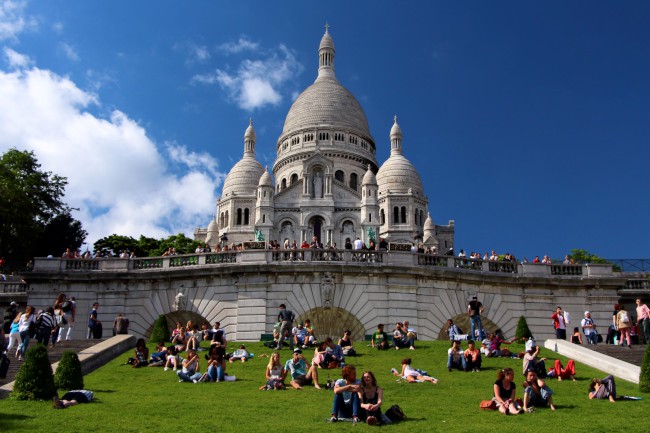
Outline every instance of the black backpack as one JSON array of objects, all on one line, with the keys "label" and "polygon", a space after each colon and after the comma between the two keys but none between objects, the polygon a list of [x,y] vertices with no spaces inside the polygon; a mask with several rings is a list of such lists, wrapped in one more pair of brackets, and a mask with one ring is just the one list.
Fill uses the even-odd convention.
[{"label": "black backpack", "polygon": [[71,311],[73,306],[72,301],[68,300],[64,301],[61,307],[62,311],[66,312],[67,313]]}]

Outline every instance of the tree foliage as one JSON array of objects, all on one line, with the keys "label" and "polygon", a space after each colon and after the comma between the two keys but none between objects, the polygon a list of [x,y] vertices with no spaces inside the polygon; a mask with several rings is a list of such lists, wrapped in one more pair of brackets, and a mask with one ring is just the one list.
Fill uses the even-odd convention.
[{"label": "tree foliage", "polygon": [[42,344],[37,344],[26,351],[26,359],[19,371],[16,377],[12,394],[10,395],[19,400],[46,400],[50,399],[56,395],[56,388],[54,382],[52,370],[48,356],[46,347]]},{"label": "tree foliage", "polygon": [[640,375],[639,380],[639,389],[643,392],[650,393],[650,344],[647,344],[642,363]]},{"label": "tree foliage", "polygon": [[119,254],[123,251],[135,252],[137,257],[160,256],[171,247],[176,249],[178,254],[187,254],[194,253],[197,247],[203,245],[201,242],[195,241],[187,237],[184,234],[181,233],[158,240],[153,238],[142,236],[137,240],[132,237],[114,234],[100,239],[94,243],[94,251],[101,251],[110,252],[115,255]]},{"label": "tree foliage", "polygon": [[62,355],[61,359],[58,364],[54,377],[54,382],[57,389],[64,390],[76,390],[84,388],[84,384],[81,363],[76,353],[72,351],[65,351]]},{"label": "tree foliage", "polygon": [[49,254],[60,254],[67,248],[76,249],[80,247],[87,234],[82,228],[80,223],[71,217],[69,208],[63,201],[67,179],[52,173],[43,171],[33,152],[11,149],[0,157],[0,255],[12,260],[25,262],[35,256],[45,256]]},{"label": "tree foliage", "polygon": [[149,340],[150,343],[157,343],[161,341],[166,342],[170,340],[170,332],[168,323],[167,319],[164,315],[160,315],[154,323],[152,331]]},{"label": "tree foliage", "polygon": [[515,336],[517,338],[521,341],[522,340],[527,340],[532,337],[532,333],[527,324],[526,318],[522,315],[519,319],[517,325]]},{"label": "tree foliage", "polygon": [[611,263],[607,260],[589,252],[583,249],[572,249],[570,254],[568,255],[569,259],[572,259],[576,264],[580,263],[603,264],[607,264]]}]

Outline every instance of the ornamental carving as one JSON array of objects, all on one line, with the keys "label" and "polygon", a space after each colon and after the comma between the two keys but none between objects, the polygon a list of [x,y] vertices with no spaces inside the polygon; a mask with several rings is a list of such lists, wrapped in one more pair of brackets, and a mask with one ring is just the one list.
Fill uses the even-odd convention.
[{"label": "ornamental carving", "polygon": [[321,280],[321,297],[324,308],[331,308],[333,304],[335,292],[335,282],[334,278],[331,273],[326,272]]}]

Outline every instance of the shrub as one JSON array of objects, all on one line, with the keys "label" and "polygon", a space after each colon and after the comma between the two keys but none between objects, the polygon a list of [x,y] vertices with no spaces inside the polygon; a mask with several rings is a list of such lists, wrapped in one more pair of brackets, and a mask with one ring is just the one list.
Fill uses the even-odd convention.
[{"label": "shrub", "polygon": [[532,337],[532,333],[529,328],[526,320],[523,315],[519,318],[516,330],[515,335],[520,341],[525,341]]},{"label": "shrub", "polygon": [[17,375],[12,394],[11,395],[20,400],[45,400],[53,398],[56,394],[56,388],[54,384],[53,374],[47,352],[47,348],[42,344],[38,344],[27,350],[26,358]]},{"label": "shrub", "polygon": [[76,353],[71,351],[65,351],[62,355],[54,376],[54,382],[57,389],[66,390],[83,389],[84,387],[82,370],[80,361]]},{"label": "shrub", "polygon": [[650,392],[650,344],[647,344],[642,364],[641,369],[639,380],[639,387],[640,391],[645,392]]},{"label": "shrub", "polygon": [[170,340],[170,332],[168,323],[166,318],[164,315],[160,315],[154,324],[149,340],[150,343],[157,343],[161,341],[166,342]]}]

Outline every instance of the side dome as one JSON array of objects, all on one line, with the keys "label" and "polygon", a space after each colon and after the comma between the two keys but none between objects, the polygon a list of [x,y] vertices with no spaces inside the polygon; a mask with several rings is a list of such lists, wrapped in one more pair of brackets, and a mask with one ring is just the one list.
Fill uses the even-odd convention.
[{"label": "side dome", "polygon": [[285,121],[282,135],[295,131],[305,129],[328,125],[336,125],[336,127],[348,129],[365,136],[371,137],[366,116],[361,106],[354,96],[335,79],[324,79],[316,82],[303,91],[290,108]]},{"label": "side dome", "polygon": [[235,193],[235,195],[256,194],[256,189],[258,185],[260,178],[264,172],[262,165],[253,157],[246,156],[236,163],[228,174],[224,183],[222,191],[222,198],[228,197]]},{"label": "side dome", "polygon": [[391,153],[389,158],[380,168],[377,174],[379,195],[385,195],[389,190],[393,193],[408,193],[410,189],[412,194],[424,196],[422,182],[418,172],[410,161],[403,156],[402,145],[402,140],[403,136],[402,131],[397,122],[397,117],[395,116],[393,125],[390,132],[391,148]]},{"label": "side dome", "polygon": [[258,186],[260,187],[264,186],[273,188],[273,182],[271,176],[268,171],[268,167],[266,167],[263,174],[261,176],[259,180]]},{"label": "side dome", "polygon": [[377,182],[376,177],[372,170],[370,165],[368,165],[368,168],[362,180],[362,185],[377,185]]}]

